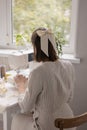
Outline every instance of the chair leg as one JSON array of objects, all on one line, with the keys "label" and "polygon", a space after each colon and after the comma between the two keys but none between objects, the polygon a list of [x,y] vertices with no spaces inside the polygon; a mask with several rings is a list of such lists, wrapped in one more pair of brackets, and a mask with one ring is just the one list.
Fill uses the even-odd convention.
[{"label": "chair leg", "polygon": [[63,122],[61,120],[59,123],[60,128],[59,126],[60,130],[63,130]]},{"label": "chair leg", "polygon": [[60,125],[60,130],[63,130],[63,125]]}]

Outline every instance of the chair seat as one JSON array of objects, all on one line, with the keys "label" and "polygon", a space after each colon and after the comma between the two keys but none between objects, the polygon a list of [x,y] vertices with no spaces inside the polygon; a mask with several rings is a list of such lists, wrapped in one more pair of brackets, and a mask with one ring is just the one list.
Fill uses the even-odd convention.
[{"label": "chair seat", "polygon": [[70,128],[77,127],[85,123],[87,123],[87,112],[85,113],[84,113],[80,115],[76,116],[72,118],[59,118],[55,119],[55,127],[60,128],[60,130],[63,130],[65,128]]}]

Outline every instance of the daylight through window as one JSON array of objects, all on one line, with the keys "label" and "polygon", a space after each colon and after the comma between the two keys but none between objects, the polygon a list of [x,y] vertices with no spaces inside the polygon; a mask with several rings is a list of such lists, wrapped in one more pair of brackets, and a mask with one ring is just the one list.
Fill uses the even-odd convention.
[{"label": "daylight through window", "polygon": [[61,43],[64,44],[69,44],[70,33],[70,29],[71,13],[71,0],[13,0],[12,4],[13,18],[13,35],[14,43],[16,43],[16,45],[21,45],[28,44],[30,43],[30,39],[31,35],[34,30],[35,29],[39,27],[44,27],[52,29],[55,34],[56,38],[56,41]]}]

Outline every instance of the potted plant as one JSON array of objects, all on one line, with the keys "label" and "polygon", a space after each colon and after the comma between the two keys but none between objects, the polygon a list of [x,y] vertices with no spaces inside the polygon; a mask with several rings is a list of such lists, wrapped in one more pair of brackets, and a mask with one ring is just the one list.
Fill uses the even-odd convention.
[{"label": "potted plant", "polygon": [[58,54],[60,57],[63,53],[62,46],[65,45],[66,42],[61,32],[57,32],[55,33],[55,37],[57,48]]}]

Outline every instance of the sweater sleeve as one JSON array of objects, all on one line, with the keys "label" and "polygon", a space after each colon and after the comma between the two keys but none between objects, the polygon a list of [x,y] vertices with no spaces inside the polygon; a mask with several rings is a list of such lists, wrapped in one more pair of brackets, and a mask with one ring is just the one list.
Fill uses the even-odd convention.
[{"label": "sweater sleeve", "polygon": [[32,112],[32,108],[33,109],[37,99],[38,95],[41,93],[42,89],[42,83],[40,73],[36,72],[38,71],[35,71],[31,72],[31,73],[29,77],[28,87],[27,87],[24,98],[20,100],[19,99],[19,104],[21,108],[21,112],[25,113],[30,112]]}]

